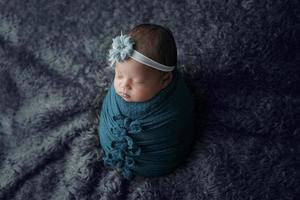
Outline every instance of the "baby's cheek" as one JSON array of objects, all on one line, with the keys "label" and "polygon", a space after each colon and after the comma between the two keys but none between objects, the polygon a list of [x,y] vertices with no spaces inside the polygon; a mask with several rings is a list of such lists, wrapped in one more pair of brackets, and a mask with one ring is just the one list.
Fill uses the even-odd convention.
[{"label": "baby's cheek", "polygon": [[145,96],[146,91],[147,93],[147,88],[145,87],[136,87],[132,89],[132,96],[138,100],[143,100]]},{"label": "baby's cheek", "polygon": [[114,78],[113,85],[115,89],[117,88],[117,84],[115,79]]},{"label": "baby's cheek", "polygon": [[136,87],[132,87],[132,93],[136,96],[138,96],[142,93],[143,89],[143,88]]},{"label": "baby's cheek", "polygon": [[119,81],[116,79],[114,79],[113,83],[115,88],[118,89],[119,85]]}]

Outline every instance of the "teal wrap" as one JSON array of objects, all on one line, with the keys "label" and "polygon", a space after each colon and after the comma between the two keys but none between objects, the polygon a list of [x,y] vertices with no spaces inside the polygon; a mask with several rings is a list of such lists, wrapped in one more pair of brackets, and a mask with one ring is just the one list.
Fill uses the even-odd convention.
[{"label": "teal wrap", "polygon": [[158,176],[172,172],[178,165],[184,161],[191,149],[193,138],[193,102],[190,94],[179,72],[173,70],[173,78],[170,84],[156,95],[156,96],[145,102],[127,102],[117,95],[112,84],[104,100],[100,116],[99,131],[100,142],[105,154],[103,159],[105,164],[117,169],[121,171],[123,176],[128,179],[132,179],[134,175],[147,176]]}]

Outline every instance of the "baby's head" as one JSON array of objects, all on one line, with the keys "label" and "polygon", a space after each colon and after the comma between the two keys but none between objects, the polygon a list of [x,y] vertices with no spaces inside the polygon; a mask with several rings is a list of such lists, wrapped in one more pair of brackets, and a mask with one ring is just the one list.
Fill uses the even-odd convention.
[{"label": "baby's head", "polygon": [[[124,59],[115,62],[115,69],[114,86],[116,93],[122,97],[126,102],[143,102],[149,100],[155,96],[171,82],[172,78],[172,71],[175,67],[177,63],[177,54],[176,43],[170,30],[161,26],[152,24],[141,24],[132,29],[127,35],[131,37],[134,40],[133,49],[138,52],[133,56],[129,56]],[[145,62],[145,58],[141,58],[144,55],[152,60]],[[154,64],[150,61],[155,61]],[[136,55],[140,53],[143,55]]]}]

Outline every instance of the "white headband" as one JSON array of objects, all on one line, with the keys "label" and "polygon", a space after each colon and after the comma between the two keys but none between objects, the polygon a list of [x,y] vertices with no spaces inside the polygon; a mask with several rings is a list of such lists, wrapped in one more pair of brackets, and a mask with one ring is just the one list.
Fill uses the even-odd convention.
[{"label": "white headband", "polygon": [[169,72],[174,70],[175,66],[167,66],[159,63],[147,57],[141,53],[133,49],[133,45],[135,44],[134,39],[127,35],[123,35],[121,32],[121,35],[114,38],[113,40],[112,47],[109,51],[109,60],[112,66],[115,62],[119,62],[128,59],[129,57],[139,62],[148,66],[162,71]]}]

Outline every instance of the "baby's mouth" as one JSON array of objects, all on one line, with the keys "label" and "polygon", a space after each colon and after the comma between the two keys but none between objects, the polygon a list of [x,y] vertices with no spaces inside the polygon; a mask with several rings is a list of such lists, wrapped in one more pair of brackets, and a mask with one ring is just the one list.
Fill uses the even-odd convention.
[{"label": "baby's mouth", "polygon": [[125,99],[131,98],[130,97],[128,94],[124,93],[120,93],[120,96],[124,98]]}]

